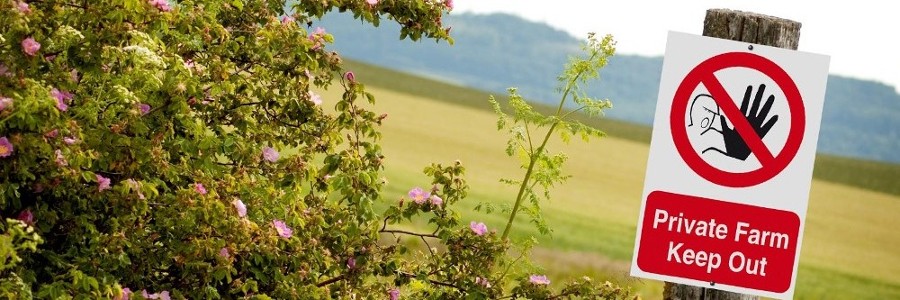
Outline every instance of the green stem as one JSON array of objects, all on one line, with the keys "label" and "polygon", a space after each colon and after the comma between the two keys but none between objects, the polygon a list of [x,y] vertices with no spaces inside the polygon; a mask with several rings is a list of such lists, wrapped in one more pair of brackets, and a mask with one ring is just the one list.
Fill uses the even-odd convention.
[{"label": "green stem", "polygon": [[529,156],[533,156],[533,152],[531,152],[534,148],[533,146],[531,134],[530,129],[528,122],[525,123],[526,134],[528,142],[528,146],[529,148],[527,150]]},{"label": "green stem", "polygon": [[0,119],[0,124],[2,124],[4,123],[9,119],[15,116],[19,113],[20,109],[18,109],[6,117],[1,120]]},{"label": "green stem", "polygon": [[588,107],[586,106],[582,106],[577,109],[570,111],[561,117],[560,119],[565,119],[570,115],[574,113],[576,113]]},{"label": "green stem", "polygon": [[[543,151],[558,124],[563,120],[558,119],[550,127],[541,144],[536,151],[530,153],[530,160],[523,179],[520,185],[516,199],[508,221],[501,237],[501,240],[505,240],[508,236],[515,218],[524,198],[525,191],[534,169],[536,163],[539,156]],[[567,83],[566,87],[556,113],[555,115],[559,117],[562,111],[563,106],[572,88],[581,73],[579,73]]]},{"label": "green stem", "polygon": [[522,251],[518,257],[506,267],[502,274],[499,277],[498,281],[502,281],[514,265],[524,257],[527,253],[526,251]]}]

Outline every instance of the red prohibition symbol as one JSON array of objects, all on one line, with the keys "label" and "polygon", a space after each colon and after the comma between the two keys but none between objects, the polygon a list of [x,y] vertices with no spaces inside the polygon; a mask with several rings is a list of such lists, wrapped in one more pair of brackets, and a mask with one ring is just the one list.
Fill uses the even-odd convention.
[{"label": "red prohibition symbol", "polygon": [[[727,187],[745,187],[754,186],[767,181],[785,169],[797,154],[804,135],[805,125],[805,110],[800,92],[792,78],[777,64],[766,58],[755,54],[743,52],[730,52],[714,56],[702,62],[687,74],[675,92],[670,117],[670,126],[674,143],[678,152],[687,165],[696,173],[710,182]],[[760,168],[746,172],[729,172],[712,166],[697,153],[690,143],[684,121],[690,98],[695,89],[702,83],[760,163]],[[771,78],[784,93],[790,112],[790,126],[786,143],[779,153],[774,154],[762,140],[736,105],[714,73],[721,69],[740,67],[754,69]]]}]

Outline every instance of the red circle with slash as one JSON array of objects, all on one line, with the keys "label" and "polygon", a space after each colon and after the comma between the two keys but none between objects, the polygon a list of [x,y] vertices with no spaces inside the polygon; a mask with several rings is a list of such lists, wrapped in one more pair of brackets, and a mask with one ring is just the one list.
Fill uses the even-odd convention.
[{"label": "red circle with slash", "polygon": [[[700,63],[687,74],[675,92],[670,118],[670,126],[674,143],[678,152],[687,165],[696,173],[708,181],[719,185],[731,187],[749,187],[765,182],[778,174],[788,166],[799,150],[804,135],[805,125],[805,110],[800,92],[792,78],[778,65],[765,57],[745,52],[730,52],[714,56]],[[783,92],[786,98],[791,118],[789,131],[785,146],[775,156],[756,133],[746,118],[729,95],[714,73],[722,69],[738,67],[754,69],[771,78]],[[684,120],[691,95],[702,82],[714,100],[760,163],[760,168],[746,172],[729,172],[712,166],[695,151],[689,140]]]}]

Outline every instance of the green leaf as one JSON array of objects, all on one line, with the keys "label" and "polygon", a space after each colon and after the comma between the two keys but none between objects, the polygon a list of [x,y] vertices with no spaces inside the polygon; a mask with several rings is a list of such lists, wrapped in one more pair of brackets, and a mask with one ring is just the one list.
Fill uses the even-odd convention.
[{"label": "green leaf", "polygon": [[84,171],[80,173],[82,174],[81,175],[84,180],[88,182],[97,182],[97,179],[96,174],[90,171]]}]

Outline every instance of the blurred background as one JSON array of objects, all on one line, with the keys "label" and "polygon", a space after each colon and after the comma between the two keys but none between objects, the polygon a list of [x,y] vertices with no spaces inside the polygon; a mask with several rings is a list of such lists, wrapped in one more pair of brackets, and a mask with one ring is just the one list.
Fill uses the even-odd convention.
[{"label": "blurred background", "polygon": [[[454,1],[455,10],[442,21],[452,27],[453,45],[425,40],[419,42],[399,41],[399,28],[385,21],[378,29],[334,12],[315,24],[337,37],[332,48],[348,59],[347,65],[378,99],[374,110],[389,114],[383,128],[387,186],[386,201],[396,201],[412,187],[429,183],[420,171],[429,163],[461,160],[466,167],[471,190],[469,198],[460,205],[469,210],[482,203],[502,209],[513,204],[515,188],[499,183],[500,178],[519,178],[518,161],[503,154],[507,137],[496,129],[496,119],[487,100],[491,94],[503,99],[508,87],[515,87],[536,106],[558,103],[557,77],[569,55],[577,54],[589,31],[615,36],[618,52],[601,74],[601,80],[588,85],[589,96],[611,99],[614,106],[602,119],[588,121],[610,135],[600,140],[551,145],[551,151],[565,152],[570,158],[563,171],[574,177],[553,192],[553,200],[541,205],[554,233],[542,236],[523,216],[513,237],[540,236],[533,255],[555,282],[587,275],[631,286],[646,299],[661,298],[662,283],[628,277],[662,61],[667,31],[673,30],[701,35],[706,8],[728,8],[772,15],[802,22],[799,51],[831,55],[831,67],[801,256],[796,293],[797,299],[875,299],[900,298],[900,222],[900,153],[900,56],[895,55],[897,41],[880,33],[900,26],[882,3],[867,1],[821,4],[775,2],[701,1],[625,1],[618,3],[575,1]],[[505,213],[464,212],[467,219],[484,221],[490,229],[503,229]],[[339,97],[338,91],[322,91],[326,102]]]}]

